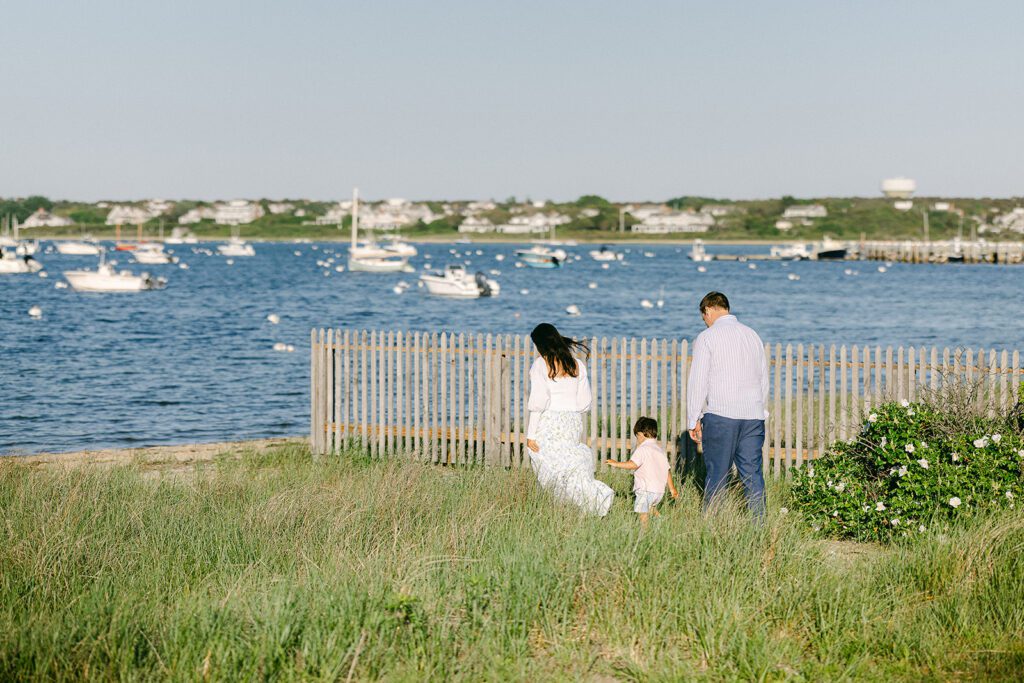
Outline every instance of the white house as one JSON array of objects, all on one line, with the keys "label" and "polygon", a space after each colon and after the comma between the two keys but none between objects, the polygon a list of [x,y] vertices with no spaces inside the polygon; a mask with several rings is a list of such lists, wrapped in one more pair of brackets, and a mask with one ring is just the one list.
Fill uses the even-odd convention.
[{"label": "white house", "polygon": [[471,201],[466,206],[466,211],[471,212],[490,211],[496,209],[497,207],[496,203],[492,201]]},{"label": "white house", "polygon": [[222,225],[233,225],[248,224],[265,215],[262,206],[258,203],[250,202],[246,200],[233,200],[226,203],[216,205],[214,219],[215,223]]},{"label": "white house", "polygon": [[665,212],[668,208],[662,204],[629,204],[624,207],[625,211],[634,217],[642,221],[651,216]]},{"label": "white house", "polygon": [[145,208],[131,206],[115,205],[111,209],[107,216],[105,221],[107,225],[132,225],[143,224],[149,220],[154,216]]},{"label": "white house", "polygon": [[631,230],[635,233],[652,234],[685,233],[700,233],[707,232],[715,223],[714,217],[708,214],[683,211],[665,211],[665,212],[649,215],[641,223],[632,225]]},{"label": "white house", "polygon": [[[346,209],[340,205],[331,206],[323,216],[316,217],[315,222],[316,225],[339,225],[345,216],[349,215],[350,208]],[[349,202],[349,207],[352,205]]]},{"label": "white house", "polygon": [[933,203],[932,210],[936,212],[947,212],[951,210],[952,206],[950,202],[941,201]]},{"label": "white house", "polygon": [[794,227],[791,221],[783,219],[779,219],[774,224],[775,228],[781,231],[787,231]]},{"label": "white house", "polygon": [[173,209],[175,203],[162,199],[151,199],[146,202],[146,209],[152,218],[168,212]]},{"label": "white house", "polygon": [[827,208],[820,204],[811,204],[807,205],[792,205],[786,208],[782,217],[785,219],[791,219],[795,218],[799,219],[822,218],[827,217]]},{"label": "white house", "polygon": [[21,225],[22,228],[49,227],[66,227],[74,224],[74,221],[69,218],[52,214],[41,207],[25,220]]},{"label": "white house", "polygon": [[215,209],[211,207],[198,207],[189,210],[180,216],[178,220],[179,224],[185,225],[198,223],[203,220],[214,220],[216,213]]},{"label": "white house", "polygon": [[998,230],[1024,233],[1024,207],[1018,207],[1007,213],[995,217],[992,222],[994,227]]},{"label": "white house", "polygon": [[701,207],[699,212],[708,214],[716,218],[722,217],[738,213],[740,213],[740,207],[728,204],[709,204]]},{"label": "white house", "polygon": [[507,223],[496,226],[497,232],[505,234],[523,234],[548,232],[553,228],[572,221],[567,215],[550,212],[548,214],[540,213],[529,215],[518,215],[511,217]]},{"label": "white house", "polygon": [[484,217],[469,216],[464,219],[459,228],[459,233],[488,233],[496,231],[495,225],[488,219]]},{"label": "white house", "polygon": [[268,212],[274,215],[278,215],[291,212],[295,208],[293,203],[286,202],[272,202],[267,205]]}]

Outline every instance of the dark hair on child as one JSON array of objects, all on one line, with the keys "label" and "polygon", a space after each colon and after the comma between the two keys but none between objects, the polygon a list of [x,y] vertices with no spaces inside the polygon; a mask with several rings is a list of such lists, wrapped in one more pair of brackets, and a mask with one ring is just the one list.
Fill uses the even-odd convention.
[{"label": "dark hair on child", "polygon": [[657,420],[649,417],[640,417],[637,420],[633,428],[633,434],[636,435],[642,434],[649,438],[658,438],[658,425]]}]

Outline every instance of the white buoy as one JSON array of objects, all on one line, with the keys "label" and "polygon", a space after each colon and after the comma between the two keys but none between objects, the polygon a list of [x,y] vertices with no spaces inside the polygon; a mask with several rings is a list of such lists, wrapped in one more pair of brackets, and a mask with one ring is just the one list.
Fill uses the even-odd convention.
[{"label": "white buoy", "polygon": [[294,256],[298,257],[302,255],[302,252],[300,251],[295,251],[293,252]]},{"label": "white buoy", "polygon": [[580,316],[581,312],[578,306],[574,304],[568,306],[565,310],[568,315],[573,316]]},{"label": "white buoy", "polygon": [[230,265],[228,266],[234,265],[234,260],[232,259],[227,259],[226,261],[226,265]]},{"label": "white buoy", "polygon": [[481,256],[483,255],[483,251],[478,249],[478,250],[474,251],[477,256]]},{"label": "white buoy", "polygon": [[495,260],[499,262],[503,261],[505,258],[506,257],[502,254],[498,254],[495,256]]},{"label": "white buoy", "polygon": [[341,273],[339,272],[344,272],[345,269],[343,265],[338,265],[335,267],[335,271]]},{"label": "white buoy", "polygon": [[607,263],[602,263],[601,266],[602,269],[606,270],[610,268],[610,265]]},{"label": "white buoy", "polygon": [[877,269],[879,273],[883,273],[887,272],[887,268],[884,266],[879,266],[878,269]]},{"label": "white buoy", "polygon": [[38,277],[43,278],[45,278],[44,279],[48,277],[48,273],[45,271],[41,271],[38,273]]},{"label": "white buoy", "polygon": [[641,307],[647,309],[655,308],[654,307],[654,305],[650,300],[646,299],[642,299],[640,303]]},{"label": "white buoy", "polygon": [[402,294],[405,290],[405,289],[401,287],[396,285],[393,289],[392,291],[396,294]]},{"label": "white buoy", "polygon": [[664,300],[659,298],[656,302],[656,306],[659,308],[663,308],[664,306]]},{"label": "white buoy", "polygon": [[699,266],[697,269],[697,271],[701,273],[705,273],[707,272],[707,268],[704,266]]},{"label": "white buoy", "polygon": [[845,269],[844,270],[844,274],[848,276],[853,274],[851,273],[853,273],[852,269],[849,268]]},{"label": "white buoy", "polygon": [[275,313],[267,314],[266,320],[274,325],[279,324],[280,320],[279,315]]},{"label": "white buoy", "polygon": [[272,350],[276,352],[283,352],[287,351],[287,345],[281,342],[278,342],[273,345]]},{"label": "white buoy", "polygon": [[748,269],[755,270],[757,269],[757,265],[753,263],[749,263],[748,265]]},{"label": "white buoy", "polygon": [[520,268],[524,267],[524,264],[521,262],[516,261],[515,266],[516,268]]},{"label": "white buoy", "polygon": [[496,269],[490,269],[489,272],[492,276],[500,276],[502,272]]},{"label": "white buoy", "polygon": [[28,309],[29,316],[33,318],[37,319],[42,317],[42,310],[39,306],[35,305]]},{"label": "white buoy", "polygon": [[324,271],[323,274],[325,277],[329,277],[331,273],[330,273],[329,269],[328,271]]},{"label": "white buoy", "polygon": [[182,262],[183,263],[179,263],[179,268],[183,270],[188,270],[190,266],[186,263]]},{"label": "white buoy", "polygon": [[68,286],[67,282],[59,281],[54,284],[55,289],[66,289]]},{"label": "white buoy", "polygon": [[800,280],[800,276],[794,273],[791,273],[787,276],[790,281],[796,281]]},{"label": "white buoy", "polygon": [[289,344],[286,346],[286,350],[288,353],[292,353],[296,350],[295,349],[294,345]]},{"label": "white buoy", "polygon": [[588,288],[591,289],[596,289],[598,288],[598,284],[595,282],[592,282],[588,283]]},{"label": "white buoy", "polygon": [[520,292],[521,295],[525,295],[524,296],[529,294],[529,289],[521,289]]}]

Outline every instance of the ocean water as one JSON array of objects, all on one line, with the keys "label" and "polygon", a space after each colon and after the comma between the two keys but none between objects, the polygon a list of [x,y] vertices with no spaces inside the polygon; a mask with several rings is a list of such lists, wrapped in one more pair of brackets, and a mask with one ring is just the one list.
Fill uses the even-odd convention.
[{"label": "ocean water", "polygon": [[[552,322],[569,335],[691,338],[704,328],[696,305],[707,291],[720,290],[729,295],[734,312],[769,342],[947,346],[1024,350],[1024,267],[975,265],[892,265],[882,274],[877,262],[758,262],[710,262],[701,273],[681,246],[631,246],[624,260],[604,269],[586,255],[590,245],[567,249],[583,258],[554,271],[514,267],[514,245],[421,245],[412,265],[464,263],[472,270],[499,270],[500,297],[463,301],[431,297],[417,287],[417,275],[334,272],[333,265],[344,264],[344,245],[256,243],[256,257],[233,259],[197,254],[189,244],[170,247],[190,267],[134,265],[128,255],[116,254],[121,266],[168,277],[165,290],[130,294],[87,294],[55,288],[63,270],[94,266],[96,258],[40,254],[49,277],[0,276],[0,454],[229,440],[307,433],[308,429],[309,334],[312,327],[527,334],[537,322]],[[708,252],[764,253],[763,246],[720,246]],[[272,351],[276,342],[294,345],[294,353]],[[43,309],[42,319],[32,319],[26,312],[35,304]],[[570,318],[564,309],[574,303],[583,314]],[[401,295],[392,290],[402,280],[412,286]],[[336,259],[328,269],[317,265],[317,260]],[[642,308],[644,298],[664,307]],[[274,326],[266,319],[273,312],[281,318]]]}]

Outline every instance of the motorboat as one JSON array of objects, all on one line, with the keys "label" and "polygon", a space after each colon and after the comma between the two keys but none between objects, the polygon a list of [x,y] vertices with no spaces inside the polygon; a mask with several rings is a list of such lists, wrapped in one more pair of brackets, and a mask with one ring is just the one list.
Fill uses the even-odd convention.
[{"label": "motorboat", "polygon": [[796,243],[780,246],[771,246],[770,253],[770,257],[786,260],[806,260],[811,258],[811,253],[806,244],[800,243]]},{"label": "motorboat", "polygon": [[146,273],[135,275],[128,270],[116,271],[113,263],[105,262],[101,251],[101,260],[96,270],[65,271],[64,276],[73,289],[82,292],[136,292],[163,288],[166,284],[166,279],[161,277],[155,278]]},{"label": "motorboat", "polygon": [[464,265],[448,265],[443,273],[435,272],[426,273],[420,276],[420,280],[426,288],[429,294],[460,298],[474,298],[492,296],[497,296],[500,291],[500,286],[494,279],[488,279],[481,271],[474,274],[467,273]]},{"label": "motorboat", "polygon": [[380,273],[405,272],[410,269],[408,262],[409,256],[385,249],[371,242],[362,244],[358,243],[358,188],[353,190],[353,199],[351,244],[349,248],[348,267],[350,271]]},{"label": "motorboat", "polygon": [[185,228],[176,227],[173,228],[169,237],[164,240],[166,244],[197,244],[199,239],[189,230]]},{"label": "motorboat", "polygon": [[590,251],[589,254],[592,259],[596,261],[603,262],[622,260],[625,256],[623,254],[616,252],[606,246],[603,246],[599,249]]},{"label": "motorboat", "polygon": [[66,255],[74,255],[95,256],[100,254],[100,246],[90,241],[72,241],[62,240],[54,243],[56,249],[59,254]]},{"label": "motorboat", "polygon": [[220,255],[228,257],[250,257],[255,256],[255,251],[253,246],[243,240],[236,234],[231,237],[226,243],[217,246]]},{"label": "motorboat", "polygon": [[709,262],[712,260],[712,256],[706,253],[706,250],[703,241],[700,239],[695,239],[688,255],[691,260],[697,262]]},{"label": "motorboat", "polygon": [[175,263],[179,260],[164,251],[162,245],[156,244],[147,244],[131,253],[136,263],[147,265],[163,265]]},{"label": "motorboat", "polygon": [[816,260],[841,260],[846,258],[848,250],[847,244],[825,235],[822,241],[816,244],[811,257]]},{"label": "motorboat", "polygon": [[33,258],[31,254],[18,254],[12,250],[4,249],[0,251],[0,274],[29,274],[38,272],[42,270],[43,266]]},{"label": "motorboat", "polygon": [[416,247],[409,243],[399,239],[394,239],[382,246],[384,250],[409,258],[416,256],[419,253]]},{"label": "motorboat", "polygon": [[567,253],[561,249],[554,249],[541,245],[536,245],[528,249],[522,249],[515,251],[516,255],[521,262],[530,267],[537,268],[547,268],[547,269],[560,267],[567,258]]}]

